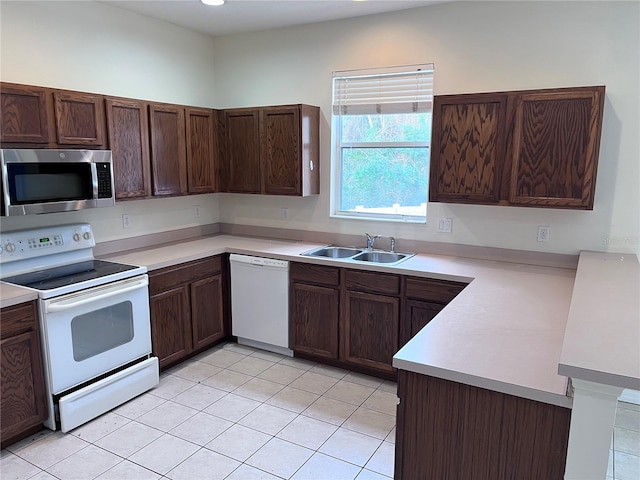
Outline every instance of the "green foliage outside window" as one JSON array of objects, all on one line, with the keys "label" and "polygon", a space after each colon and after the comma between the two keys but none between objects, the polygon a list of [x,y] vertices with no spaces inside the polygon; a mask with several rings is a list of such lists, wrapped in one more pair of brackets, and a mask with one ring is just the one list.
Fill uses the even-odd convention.
[{"label": "green foliage outside window", "polygon": [[431,129],[431,113],[414,113],[410,114],[364,115],[340,115],[341,143],[341,164],[340,177],[341,183],[340,210],[346,211],[360,209],[372,211],[378,210],[382,213],[390,213],[395,203],[402,207],[418,207],[427,201],[429,157],[429,145]]}]

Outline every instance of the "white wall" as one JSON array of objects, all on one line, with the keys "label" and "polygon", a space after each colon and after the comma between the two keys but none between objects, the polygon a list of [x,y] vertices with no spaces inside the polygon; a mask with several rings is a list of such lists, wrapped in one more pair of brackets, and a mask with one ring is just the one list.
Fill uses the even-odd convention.
[{"label": "white wall", "polygon": [[[321,137],[321,196],[313,198],[297,199],[227,195],[220,196],[220,217],[223,222],[358,234],[366,231],[403,238],[574,254],[583,249],[640,253],[640,150],[638,136],[640,129],[640,5],[636,2],[455,2],[388,14],[221,38],[214,41],[216,107],[233,107],[287,103],[308,103],[321,106],[323,119]],[[442,94],[606,84],[607,92],[594,212],[522,208],[429,204],[427,225],[415,225],[329,219],[331,73],[336,70],[419,63],[435,62],[435,94]],[[437,217],[453,217],[453,235],[436,233]],[[536,243],[537,225],[551,225],[550,242]],[[280,220],[281,207],[289,207],[290,221]]]},{"label": "white wall", "polygon": [[[120,9],[95,2],[11,2],[1,1],[0,6],[0,81],[13,82],[191,105],[214,106],[213,86],[214,78],[212,39],[206,36]],[[2,218],[2,230],[9,230],[76,222],[91,222],[98,242],[218,222],[218,196],[212,194],[167,199],[120,202],[113,208],[37,216]],[[122,213],[130,213],[131,227],[123,230],[121,217]],[[194,205],[201,205],[201,218],[195,218]]]},{"label": "white wall", "polygon": [[[398,237],[401,250],[402,238],[564,253],[587,249],[640,253],[640,112],[640,4],[636,2],[455,2],[389,14],[213,39],[98,2],[0,2],[0,80],[218,108],[305,102],[321,106],[321,195],[309,199],[223,194],[119,203],[115,208],[24,218],[2,218],[2,230],[85,220],[93,223],[99,241],[220,221],[232,223],[359,234],[365,231]],[[434,61],[436,94],[603,84],[608,87],[594,212],[537,209],[429,204],[427,226],[329,219],[329,196],[331,72],[335,70]],[[453,217],[453,235],[437,234],[434,227],[441,216]],[[551,225],[551,242],[538,244],[535,239],[538,224]],[[131,213],[133,224],[127,231],[121,228],[121,213]],[[200,220],[191,214],[196,203],[203,207]],[[280,220],[281,207],[289,207],[289,221]]]}]

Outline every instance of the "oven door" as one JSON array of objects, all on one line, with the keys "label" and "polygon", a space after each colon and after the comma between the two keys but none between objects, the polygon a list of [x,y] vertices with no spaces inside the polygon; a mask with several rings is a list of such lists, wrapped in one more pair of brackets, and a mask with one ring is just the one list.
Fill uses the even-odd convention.
[{"label": "oven door", "polygon": [[43,301],[42,316],[45,353],[48,359],[51,382],[51,393],[55,395],[151,353],[151,341],[148,290],[148,275],[142,275],[129,279],[115,282]]}]

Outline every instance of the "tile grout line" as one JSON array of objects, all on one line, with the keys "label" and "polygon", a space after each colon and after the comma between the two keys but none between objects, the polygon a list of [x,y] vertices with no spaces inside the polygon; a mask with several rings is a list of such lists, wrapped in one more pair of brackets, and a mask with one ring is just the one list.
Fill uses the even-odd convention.
[{"label": "tile grout line", "polygon": [[[252,357],[272,363],[265,369],[254,375],[248,374],[253,379],[260,379],[274,383],[282,387],[279,391],[262,400],[257,400],[254,398],[244,396],[239,393],[233,393],[251,380],[249,380],[229,391],[218,389],[212,386],[201,383],[207,378],[197,381],[188,378],[182,377],[174,372],[167,372],[162,376],[162,380],[172,377],[180,379],[194,384],[180,392],[168,398],[154,394],[153,391],[146,392],[164,401],[151,409],[133,418],[113,412],[111,412],[126,420],[127,422],[114,430],[90,442],[78,436],[74,435],[74,437],[86,443],[81,449],[66,457],[57,461],[52,466],[87,448],[89,445],[93,445],[103,451],[119,458],[120,460],[117,464],[109,468],[105,472],[110,470],[121,463],[126,460],[143,468],[153,471],[164,478],[169,478],[159,472],[152,470],[145,466],[135,462],[129,458],[138,452],[153,442],[153,441],[131,453],[128,457],[124,457],[119,454],[110,451],[100,446],[95,443],[110,434],[119,430],[132,422],[151,428],[157,431],[161,436],[168,435],[190,443],[198,448],[198,450],[174,466],[170,471],[182,464],[203,448],[236,461],[238,461],[221,453],[207,448],[206,445],[200,445],[189,440],[177,436],[170,432],[186,422],[198,413],[202,413],[209,414],[203,411],[212,405],[232,393],[254,401],[258,401],[259,405],[236,421],[231,422],[231,425],[221,432],[218,433],[215,438],[221,435],[234,425],[240,425],[244,427],[260,433],[265,433],[247,426],[241,425],[239,422],[262,405],[268,405],[271,407],[280,409],[290,413],[295,414],[295,417],[273,435],[268,434],[271,437],[269,441],[275,438],[287,443],[305,448],[313,452],[312,456],[299,467],[297,471],[303,466],[317,453],[321,454],[334,459],[356,466],[362,472],[365,468],[366,464],[385,443],[392,443],[386,441],[389,434],[388,432],[383,439],[350,429],[344,426],[347,421],[361,408],[368,408],[363,405],[374,393],[378,391],[386,393],[393,393],[381,388],[384,384],[384,381],[375,386],[371,386],[345,380],[346,376],[353,372],[348,371],[339,377],[332,375],[327,375],[326,372],[312,370],[318,366],[318,364],[312,365],[306,370],[295,366],[288,365],[282,362],[290,357],[284,357],[276,362],[262,358],[257,355],[253,355],[255,351],[250,354],[241,354],[245,357],[232,363],[227,367],[223,367],[205,362],[200,363],[213,366],[221,369],[220,371],[228,370],[232,372],[246,374],[243,372],[238,372],[229,368],[233,365],[241,361],[245,358]],[[286,427],[296,419],[301,417],[312,418],[303,413],[318,400],[323,397],[342,402],[356,408],[349,416],[338,425],[326,422],[325,420],[314,419],[335,428],[336,433],[341,428],[363,435],[370,437],[379,443],[375,450],[367,459],[364,463],[365,467],[338,458],[318,450],[328,441],[331,436],[326,440],[316,449],[314,449],[277,437]],[[302,377],[306,372],[310,372],[336,380],[335,383],[321,394],[302,389],[297,389],[318,396],[316,400],[309,405],[301,412],[289,410],[286,408],[268,404],[267,402],[283,389],[288,387],[295,388],[290,386],[296,379]],[[149,413],[163,405],[167,405],[167,402],[171,402],[177,405],[197,411],[167,431],[162,430],[154,426],[138,421],[141,417]],[[194,408],[188,405],[184,405],[174,400],[175,398],[196,386],[201,385],[226,393],[214,402],[202,408]],[[330,397],[325,397],[326,393],[337,384],[343,380],[347,383],[371,389],[371,392],[360,402],[356,404]],[[269,369],[278,364],[280,364],[294,368],[298,368],[302,372],[299,376],[287,383],[272,382],[271,380],[263,379],[259,376]],[[388,413],[373,409],[369,409],[378,414],[389,415]],[[31,443],[34,444],[39,442],[49,436],[46,435]],[[15,455],[24,460],[18,453],[21,449],[15,452],[10,451],[11,454]],[[42,469],[36,465],[28,462],[41,471],[49,473],[46,469]],[[194,362],[199,362],[202,360],[194,357]],[[239,467],[243,464],[249,465],[241,461]],[[236,349],[225,349],[232,351]],[[227,420],[222,417],[215,417]],[[223,347],[218,350],[224,349]],[[103,472],[98,475],[102,475]]]}]

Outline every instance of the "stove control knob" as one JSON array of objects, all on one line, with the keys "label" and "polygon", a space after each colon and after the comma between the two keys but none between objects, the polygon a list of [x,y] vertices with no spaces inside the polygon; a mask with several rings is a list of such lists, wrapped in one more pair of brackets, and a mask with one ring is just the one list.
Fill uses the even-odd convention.
[{"label": "stove control knob", "polygon": [[92,235],[88,232],[84,232],[83,234],[83,238],[86,240],[90,240],[91,236]]},{"label": "stove control knob", "polygon": [[16,248],[14,244],[9,242],[9,243],[6,244],[4,248],[6,252],[11,253],[13,253],[14,252]]},{"label": "stove control knob", "polygon": [[72,237],[75,242],[79,242],[81,238],[79,232],[78,234],[77,232],[73,234],[73,237]]}]

